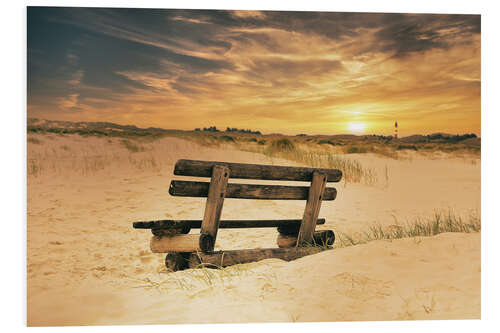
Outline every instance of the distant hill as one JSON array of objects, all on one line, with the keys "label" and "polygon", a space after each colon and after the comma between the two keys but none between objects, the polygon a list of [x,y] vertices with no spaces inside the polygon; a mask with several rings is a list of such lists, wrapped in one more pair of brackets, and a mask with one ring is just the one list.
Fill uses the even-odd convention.
[{"label": "distant hill", "polygon": [[180,130],[171,130],[153,127],[145,128],[140,128],[134,125],[123,125],[107,122],[75,122],[65,121],[49,120],[34,118],[27,118],[27,128],[28,132],[47,132],[67,134],[73,133],[85,135],[123,136],[125,134],[128,136],[157,136],[169,133],[178,132]]}]

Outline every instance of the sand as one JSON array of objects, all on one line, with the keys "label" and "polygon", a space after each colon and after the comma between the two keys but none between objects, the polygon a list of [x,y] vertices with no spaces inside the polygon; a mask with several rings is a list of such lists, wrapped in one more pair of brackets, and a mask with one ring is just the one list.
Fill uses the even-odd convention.
[{"label": "sand", "polygon": [[[78,136],[32,135],[41,143],[28,143],[28,159],[42,169],[35,176],[28,170],[27,263],[28,326],[60,325],[92,325],[170,323],[333,321],[424,319],[459,319],[480,317],[480,234],[445,233],[437,236],[375,241],[362,245],[336,249],[287,263],[275,259],[231,267],[225,271],[191,270],[167,274],[163,263],[164,255],[151,253],[149,247],[150,231],[132,229],[132,221],[168,218],[201,219],[204,199],[172,197],[168,193],[174,162],[180,158],[294,165],[291,161],[270,160],[263,155],[233,150],[231,146],[205,147],[178,138],[166,138],[142,145],[145,151],[134,153],[124,148],[120,140]],[[480,164],[479,160],[447,157],[433,159],[415,154],[403,161],[364,154],[349,156],[378,171],[380,181],[375,185],[337,183],[338,200],[323,203],[320,215],[328,221],[321,228],[355,235],[376,224],[387,226],[430,216],[437,210],[451,210],[458,215],[478,214],[480,209]],[[222,219],[281,218],[301,218],[305,202],[298,201],[258,201],[226,199]],[[275,247],[277,234],[275,229],[235,230],[219,230],[216,249]]]}]

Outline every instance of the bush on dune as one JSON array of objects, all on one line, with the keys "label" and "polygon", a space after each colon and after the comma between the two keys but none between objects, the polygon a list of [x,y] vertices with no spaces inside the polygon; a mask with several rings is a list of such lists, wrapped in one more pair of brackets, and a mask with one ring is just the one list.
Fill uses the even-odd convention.
[{"label": "bush on dune", "polygon": [[220,140],[224,142],[235,142],[234,138],[232,136],[224,135],[220,137]]},{"label": "bush on dune", "polygon": [[296,150],[294,143],[290,140],[286,138],[284,138],[273,141],[270,147],[271,150],[276,151],[287,152],[291,152]]}]

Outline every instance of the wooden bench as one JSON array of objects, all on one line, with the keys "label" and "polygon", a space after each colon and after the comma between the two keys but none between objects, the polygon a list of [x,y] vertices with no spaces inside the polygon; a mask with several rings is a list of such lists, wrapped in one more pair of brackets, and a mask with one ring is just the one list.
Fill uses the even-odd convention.
[{"label": "wooden bench", "polygon": [[[252,262],[268,258],[277,258],[289,261],[330,248],[336,237],[332,230],[315,231],[316,225],[325,223],[325,219],[317,219],[322,201],[335,200],[337,192],[335,188],[326,186],[327,182],[339,182],[342,177],[342,171],[334,169],[312,168],[188,160],[178,160],[174,169],[174,175],[194,177],[211,177],[211,182],[172,180],[168,192],[174,196],[197,197],[207,197],[203,220],[164,220],[132,223],[134,228],[143,229],[151,229],[153,236],[149,245],[153,253],[167,253],[165,261],[166,266],[173,271],[204,266],[224,267],[236,264]],[[283,200],[307,200],[302,219],[282,220],[220,220],[224,198]],[[263,228],[265,227],[276,227],[279,233],[277,240],[278,248],[219,251],[213,252],[219,228]],[[266,180],[311,182],[310,186],[295,186],[228,183],[229,178]],[[201,229],[199,234],[190,234],[191,229]]]}]

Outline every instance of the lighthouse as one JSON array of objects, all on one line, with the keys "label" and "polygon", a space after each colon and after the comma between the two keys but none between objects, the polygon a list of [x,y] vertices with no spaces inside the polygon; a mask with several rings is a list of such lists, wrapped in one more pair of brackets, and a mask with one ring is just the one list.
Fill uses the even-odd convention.
[{"label": "lighthouse", "polygon": [[394,133],[394,138],[397,139],[398,137],[398,125],[397,120],[394,125],[395,126]]}]

